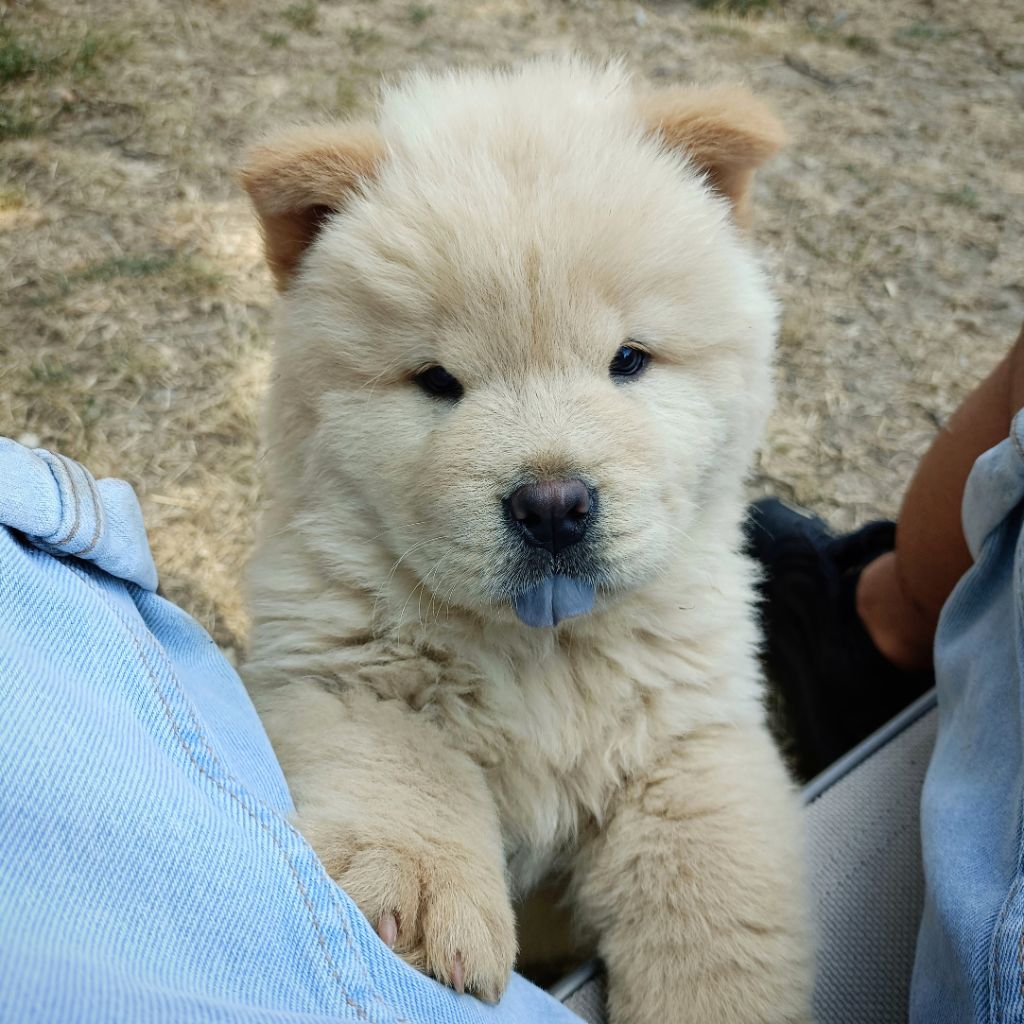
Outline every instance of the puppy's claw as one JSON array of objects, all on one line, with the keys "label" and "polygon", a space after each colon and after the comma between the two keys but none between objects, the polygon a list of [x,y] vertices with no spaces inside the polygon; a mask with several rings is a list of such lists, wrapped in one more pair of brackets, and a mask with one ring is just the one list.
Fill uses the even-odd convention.
[{"label": "puppy's claw", "polygon": [[450,975],[452,987],[460,994],[465,991],[465,976],[461,953],[457,952],[452,962]]},{"label": "puppy's claw", "polygon": [[497,1004],[500,1000],[503,990],[501,987],[496,986],[483,989],[477,994],[482,1001],[489,1004]]},{"label": "puppy's claw", "polygon": [[382,916],[378,924],[377,929],[378,934],[381,939],[389,948],[393,948],[397,939],[398,931],[397,921],[395,915],[388,913]]}]

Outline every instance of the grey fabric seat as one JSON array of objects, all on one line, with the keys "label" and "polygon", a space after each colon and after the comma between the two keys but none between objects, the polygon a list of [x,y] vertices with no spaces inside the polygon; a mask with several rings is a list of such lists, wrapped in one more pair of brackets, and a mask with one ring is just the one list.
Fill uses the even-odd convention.
[{"label": "grey fabric seat", "polygon": [[[917,931],[923,902],[923,878],[920,848],[919,815],[920,793],[935,739],[937,716],[934,693],[929,692],[805,787],[810,892],[818,952],[813,1018],[819,1024],[905,1024]],[[605,1024],[604,977],[598,960],[585,964],[550,989],[553,994],[589,1024]]]}]

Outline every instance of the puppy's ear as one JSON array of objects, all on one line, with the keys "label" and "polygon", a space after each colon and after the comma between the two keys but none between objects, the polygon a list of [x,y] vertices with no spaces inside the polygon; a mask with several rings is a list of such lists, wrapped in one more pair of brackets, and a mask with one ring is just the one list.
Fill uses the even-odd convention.
[{"label": "puppy's ear", "polygon": [[709,184],[731,202],[736,220],[745,227],[749,222],[749,193],[755,170],[778,150],[786,139],[782,125],[766,105],[741,86],[727,85],[707,89],[695,88],[666,89],[640,97],[641,114],[648,131],[661,139],[665,146],[684,152],[696,166],[707,174]]},{"label": "puppy's ear", "polygon": [[375,176],[385,156],[385,145],[376,129],[371,125],[345,124],[333,126],[293,128],[268,139],[249,153],[239,172],[239,180],[250,196],[261,224],[267,260],[279,290],[284,290],[296,272],[301,256],[317,235],[326,216],[343,208],[364,181]]}]

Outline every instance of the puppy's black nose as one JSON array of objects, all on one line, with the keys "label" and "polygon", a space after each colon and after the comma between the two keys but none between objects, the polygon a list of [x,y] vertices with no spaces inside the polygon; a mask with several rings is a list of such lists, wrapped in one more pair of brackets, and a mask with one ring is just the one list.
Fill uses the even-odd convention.
[{"label": "puppy's black nose", "polygon": [[526,541],[534,546],[548,549],[554,554],[580,541],[585,534],[590,516],[592,503],[590,492],[580,479],[538,482],[520,487],[506,499],[506,511],[511,521],[521,532]]}]

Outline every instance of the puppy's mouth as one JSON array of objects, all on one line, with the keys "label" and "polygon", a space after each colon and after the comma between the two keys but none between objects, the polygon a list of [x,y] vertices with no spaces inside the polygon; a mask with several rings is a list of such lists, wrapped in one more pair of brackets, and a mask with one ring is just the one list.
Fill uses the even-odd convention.
[{"label": "puppy's mouth", "polygon": [[596,589],[592,582],[557,573],[553,573],[513,597],[513,606],[520,621],[529,626],[538,628],[553,627],[565,620],[588,613],[593,607]]},{"label": "puppy's mouth", "polygon": [[577,474],[551,479],[526,479],[500,501],[508,543],[514,553],[515,568],[506,597],[522,623],[532,627],[550,628],[567,619],[588,613],[595,606],[596,580],[601,578],[599,551],[600,528],[598,491],[595,485]]},{"label": "puppy's mouth", "polygon": [[518,553],[517,564],[503,599],[509,603],[522,623],[535,628],[551,628],[568,619],[584,615],[593,610],[598,586],[605,588],[611,583],[603,560],[593,543],[583,543],[555,555],[535,549],[524,550]]}]

